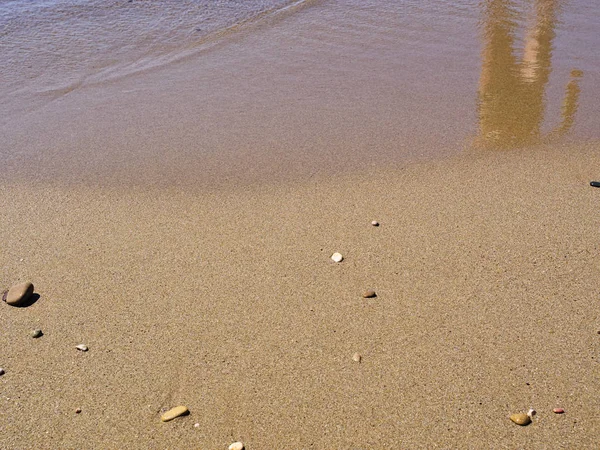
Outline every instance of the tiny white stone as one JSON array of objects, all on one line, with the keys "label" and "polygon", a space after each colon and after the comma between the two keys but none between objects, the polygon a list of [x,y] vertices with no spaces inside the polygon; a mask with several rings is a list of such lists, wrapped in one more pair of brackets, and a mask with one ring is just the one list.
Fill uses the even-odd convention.
[{"label": "tiny white stone", "polygon": [[194,426],[195,428],[199,428],[200,426],[200,424],[199,423],[195,423]]},{"label": "tiny white stone", "polygon": [[340,253],[336,252],[331,257],[331,258],[333,261],[338,263],[342,261],[343,260],[343,256]]},{"label": "tiny white stone", "polygon": [[76,346],[77,349],[83,352],[87,352],[88,351],[88,347],[87,346],[83,344],[80,344]]},{"label": "tiny white stone", "polygon": [[0,376],[4,374],[5,372],[3,368],[0,368]]},{"label": "tiny white stone", "polygon": [[371,225],[376,227],[379,226],[379,222],[375,220],[374,219],[371,223]]},{"label": "tiny white stone", "polygon": [[244,444],[241,442],[234,442],[236,443],[232,443],[229,447],[229,450],[244,450]]},{"label": "tiny white stone", "polygon": [[532,408],[531,407],[527,413],[528,416],[532,419],[535,414],[536,416],[536,411]]}]

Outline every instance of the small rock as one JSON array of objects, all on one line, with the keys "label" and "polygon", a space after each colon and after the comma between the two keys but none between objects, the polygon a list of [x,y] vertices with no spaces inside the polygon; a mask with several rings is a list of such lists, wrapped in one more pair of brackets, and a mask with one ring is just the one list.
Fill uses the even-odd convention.
[{"label": "small rock", "polygon": [[161,417],[161,421],[166,422],[174,419],[180,416],[188,415],[189,411],[187,407],[185,406],[178,406],[171,409],[164,413]]},{"label": "small rock", "polygon": [[513,414],[510,416],[510,420],[514,422],[516,424],[521,426],[525,426],[531,423],[531,419],[528,414],[522,413],[515,413],[517,414]]},{"label": "small rock", "polygon": [[343,256],[339,253],[335,252],[331,257],[331,259],[335,262],[339,263],[340,262],[343,260]]},{"label": "small rock", "polygon": [[527,414],[531,419],[538,413],[534,410],[536,409],[530,408],[527,413]]},{"label": "small rock", "polygon": [[362,297],[365,298],[373,298],[377,296],[376,292],[373,290],[367,290],[363,292]]},{"label": "small rock", "polygon": [[80,414],[82,411],[82,409],[81,408],[77,408],[75,411],[76,414]]},{"label": "small rock", "polygon": [[30,336],[33,338],[38,338],[42,336],[43,334],[42,330],[40,329],[35,329],[30,332]]},{"label": "small rock", "polygon": [[554,408],[553,411],[556,414],[562,414],[566,411],[562,408]]},{"label": "small rock", "polygon": [[194,428],[199,428],[200,426],[200,424],[199,423],[195,423],[194,426]]},{"label": "small rock", "polygon": [[360,363],[362,359],[361,355],[358,353],[354,353],[354,355],[352,357],[353,361]]},{"label": "small rock", "polygon": [[5,373],[4,369],[2,368],[0,368],[0,376],[4,375]]},{"label": "small rock", "polygon": [[87,346],[83,344],[80,344],[76,346],[77,349],[83,352],[87,352],[88,351],[88,347]]},{"label": "small rock", "polygon": [[375,227],[378,227],[380,225],[379,222],[374,220],[374,221],[371,222],[371,225]]},{"label": "small rock", "polygon": [[232,443],[228,448],[228,450],[244,450],[244,444],[241,442],[234,442],[236,443]]},{"label": "small rock", "polygon": [[600,187],[600,182],[596,181],[591,181],[590,184],[590,186],[595,187]]},{"label": "small rock", "polygon": [[8,304],[12,306],[18,306],[25,305],[29,301],[34,290],[33,284],[29,282],[25,282],[11,287],[8,291],[3,294],[3,300]]}]

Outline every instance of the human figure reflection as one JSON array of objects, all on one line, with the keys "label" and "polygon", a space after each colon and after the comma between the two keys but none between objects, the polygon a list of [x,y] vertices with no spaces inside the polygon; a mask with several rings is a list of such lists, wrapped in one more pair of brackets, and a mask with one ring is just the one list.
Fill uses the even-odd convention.
[{"label": "human figure reflection", "polygon": [[[513,0],[486,0],[483,4],[483,25],[484,43],[478,105],[480,132],[476,143],[484,147],[498,148],[522,146],[534,144],[542,140],[541,129],[545,110],[544,94],[551,70],[552,42],[554,38],[560,0],[535,0],[535,18],[525,37],[523,57],[519,60],[515,55],[515,31],[517,27],[518,12]],[[562,121],[558,127],[549,134],[548,138],[563,135],[571,128],[577,108],[579,93],[579,80],[582,75],[581,71],[573,70],[566,88],[562,111]]]}]

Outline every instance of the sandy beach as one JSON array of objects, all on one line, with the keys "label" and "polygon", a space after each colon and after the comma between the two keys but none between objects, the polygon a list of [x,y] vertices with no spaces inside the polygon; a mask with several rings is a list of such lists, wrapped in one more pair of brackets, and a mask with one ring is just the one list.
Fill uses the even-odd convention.
[{"label": "sandy beach", "polygon": [[[600,327],[598,313],[597,254],[600,190],[589,186],[600,164],[596,145],[464,155],[446,160],[412,165],[401,171],[353,173],[342,177],[212,192],[90,190],[3,184],[0,196],[2,212],[2,286],[31,279],[41,298],[27,309],[2,304],[0,344],[2,348],[2,439],[4,448],[222,448],[239,439],[250,449],[295,448],[594,448],[600,429],[598,410]],[[186,404],[192,414],[168,423],[160,422],[161,409]],[[507,416],[534,407],[538,413],[529,427],[515,426]],[[336,250],[346,257],[339,265],[329,259]],[[368,287],[377,291],[376,299],[360,298]],[[31,340],[28,332],[41,327],[44,337]],[[74,349],[80,342],[90,346],[86,354]],[[552,414],[553,407],[564,407],[566,415]],[[356,351],[363,357],[359,364],[351,359]]]},{"label": "sandy beach", "polygon": [[[10,77],[0,115],[0,259],[0,292],[24,281],[33,282],[38,299],[28,307],[0,306],[0,449],[223,449],[240,440],[246,449],[521,448],[595,449],[600,435],[600,338],[598,238],[600,219],[600,190],[589,183],[600,178],[598,86],[600,78],[594,21],[599,11],[588,0],[577,0],[561,9],[557,2],[447,1],[432,7],[383,0],[291,2],[260,0],[240,16],[251,22],[197,44],[187,27],[196,25],[191,10],[199,10],[208,25],[211,14],[192,1],[163,13],[169,2],[138,2],[121,17],[122,3],[87,2],[117,19],[110,34],[99,19],[89,29],[65,8],[53,12],[72,26],[58,35],[83,34],[82,52],[70,59],[78,39],[54,49],[63,59],[87,64],[64,75],[62,60],[40,44],[30,67],[19,61],[34,29],[37,43],[46,42],[42,25],[52,31],[52,19],[28,29],[0,10],[0,19],[10,24]],[[131,17],[140,33],[159,53],[145,54],[144,47],[123,46]],[[295,7],[252,21],[254,10],[289,3]],[[162,413],[182,404],[191,414],[162,423]],[[531,425],[517,426],[508,417],[536,409]],[[231,15],[211,25],[230,27],[241,13],[220,3]],[[147,31],[157,16],[176,18]],[[185,40],[161,44],[162,32]],[[105,38],[104,53],[96,51],[96,39]],[[337,264],[330,257],[337,251],[345,258]],[[377,297],[362,298],[372,288]]]}]

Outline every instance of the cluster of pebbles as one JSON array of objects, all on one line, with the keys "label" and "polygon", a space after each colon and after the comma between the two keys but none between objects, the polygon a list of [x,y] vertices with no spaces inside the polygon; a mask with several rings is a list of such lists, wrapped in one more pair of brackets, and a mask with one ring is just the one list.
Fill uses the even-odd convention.
[{"label": "cluster of pebbles", "polygon": [[[2,293],[2,301],[11,306],[18,307],[26,307],[32,304],[34,293],[34,285],[30,282],[25,282],[13,286]],[[29,333],[31,338],[38,339],[44,335],[43,331],[40,329],[34,329]],[[80,344],[76,346],[76,349],[84,352],[88,351],[88,347],[84,344]],[[0,376],[5,374],[5,370],[0,367]]]}]

